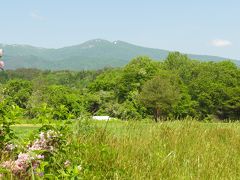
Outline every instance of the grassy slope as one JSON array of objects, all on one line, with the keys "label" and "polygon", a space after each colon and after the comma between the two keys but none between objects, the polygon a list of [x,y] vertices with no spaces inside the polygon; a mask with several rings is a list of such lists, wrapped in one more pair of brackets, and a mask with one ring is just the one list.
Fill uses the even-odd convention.
[{"label": "grassy slope", "polygon": [[[83,164],[83,171],[82,175],[84,179],[90,179],[94,178],[99,179],[118,179],[116,178],[125,179],[237,179],[240,175],[240,125],[237,123],[228,124],[189,122],[169,122],[156,124],[154,123],[132,122],[110,122],[107,126],[107,131],[104,132],[105,122],[95,122],[87,125],[80,124],[74,126],[74,135],[70,135],[69,142],[73,144],[72,149],[68,150],[72,152],[65,155],[68,157],[63,157],[75,162]],[[26,125],[23,128],[15,127],[16,131],[30,130]],[[91,133],[90,131],[95,125],[98,130]],[[58,157],[59,161],[62,157]]]}]

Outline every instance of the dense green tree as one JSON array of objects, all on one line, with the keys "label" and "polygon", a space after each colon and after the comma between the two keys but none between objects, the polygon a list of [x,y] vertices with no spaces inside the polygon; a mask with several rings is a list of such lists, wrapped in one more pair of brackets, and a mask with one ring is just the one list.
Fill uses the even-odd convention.
[{"label": "dense green tree", "polygon": [[113,90],[116,91],[117,86],[119,82],[122,77],[122,70],[120,69],[111,69],[104,72],[95,78],[97,79],[90,83],[89,88],[92,91],[98,91],[102,90],[105,91],[109,91]]},{"label": "dense green tree", "polygon": [[222,119],[226,119],[239,120],[240,118],[240,86],[233,88],[228,88],[227,93],[227,95],[226,100],[222,103],[220,107],[218,107],[217,115]]},{"label": "dense green tree", "polygon": [[222,110],[223,104],[231,98],[229,93],[229,89],[239,87],[240,83],[240,73],[239,68],[231,62],[227,61],[222,62],[218,63],[209,62],[200,64],[194,68],[195,76],[188,85],[190,94],[194,100],[198,102],[199,106],[197,110],[200,112],[202,118],[203,118],[209,115],[215,115],[219,114],[220,119],[227,116],[220,115]]},{"label": "dense green tree", "polygon": [[195,73],[194,69],[197,65],[198,67],[199,62],[197,61],[192,60],[187,57],[187,55],[184,55],[178,52],[171,52],[163,63],[163,69],[172,71],[173,73],[178,74],[182,81],[187,84],[193,79],[194,79],[196,71]]},{"label": "dense green tree", "polygon": [[15,103],[17,105],[22,108],[26,108],[28,101],[31,95],[33,90],[32,87],[32,83],[26,80],[22,80],[18,79],[16,80],[12,80],[8,81],[4,88],[3,93],[4,98],[8,100],[7,101]]},{"label": "dense green tree", "polygon": [[140,90],[142,85],[148,80],[155,76],[159,71],[160,69],[160,63],[158,62],[152,61],[150,58],[146,57],[138,57],[134,59],[129,63],[129,64],[124,67],[123,72],[122,78],[120,80],[117,87],[118,92],[117,92],[119,100],[123,101],[127,99],[130,92],[133,91]]},{"label": "dense green tree", "polygon": [[139,97],[140,102],[145,106],[152,109],[154,113],[154,118],[156,122],[159,120],[160,116],[166,115],[166,114],[177,101],[179,100],[180,96],[180,91],[178,85],[178,81],[176,77],[174,76],[168,76],[164,75],[166,76],[158,76],[150,80],[145,83]]},{"label": "dense green tree", "polygon": [[69,117],[74,117],[76,118],[81,115],[82,111],[83,111],[82,107],[83,105],[80,94],[76,91],[69,88],[65,86],[55,85],[51,85],[34,92],[29,102],[29,107],[28,105],[29,113],[33,116],[38,116],[39,107],[40,108],[41,108],[43,104],[47,104],[47,108],[52,109],[53,118],[56,119],[69,119]]},{"label": "dense green tree", "polygon": [[188,63],[189,63],[190,60],[187,55],[184,55],[178,52],[170,52],[168,56],[164,62],[163,65],[165,69],[170,70],[176,70],[180,69]]}]

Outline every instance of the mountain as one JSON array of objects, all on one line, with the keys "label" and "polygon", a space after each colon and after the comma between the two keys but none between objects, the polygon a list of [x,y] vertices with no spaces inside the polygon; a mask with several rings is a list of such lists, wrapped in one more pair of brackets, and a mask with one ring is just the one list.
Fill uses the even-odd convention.
[{"label": "mountain", "polygon": [[[85,42],[79,45],[66,47],[57,49],[51,49],[35,47],[27,45],[6,45],[0,44],[0,48],[4,49],[4,60],[6,65],[6,69],[25,68],[30,68],[49,69],[54,70],[67,69],[71,70],[92,69],[99,69],[105,67],[118,67],[123,66],[129,62],[133,58],[137,56],[148,56],[156,60],[161,60],[165,59],[170,51],[158,49],[148,48],[135,45],[121,41],[117,41],[111,42],[104,40],[100,39],[96,39]],[[201,55],[197,55],[189,54],[188,56],[193,59],[196,59],[204,61],[219,61],[227,59],[222,57]],[[240,65],[240,61],[233,60],[236,64]]]}]

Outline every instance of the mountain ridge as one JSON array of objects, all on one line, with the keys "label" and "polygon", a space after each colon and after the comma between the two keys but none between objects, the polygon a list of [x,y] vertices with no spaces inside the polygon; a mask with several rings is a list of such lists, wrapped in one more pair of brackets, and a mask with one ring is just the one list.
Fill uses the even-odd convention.
[{"label": "mountain ridge", "polygon": [[[113,42],[102,39],[94,39],[85,42],[81,44],[59,48],[47,48],[37,47],[29,45],[12,45],[0,44],[0,48],[3,48],[5,54],[3,59],[4,59],[6,65],[6,69],[27,68],[34,68],[56,70],[66,69],[69,70],[96,69],[99,69],[107,66],[116,67],[124,66],[126,64],[133,58],[137,56],[148,56],[156,60],[162,60],[166,58],[170,51],[161,49],[144,47],[126,42],[118,40]],[[238,65],[240,65],[240,61],[226,58],[222,57],[205,55],[187,54],[191,59],[197,59],[203,61],[215,61],[230,60],[234,61]]]}]

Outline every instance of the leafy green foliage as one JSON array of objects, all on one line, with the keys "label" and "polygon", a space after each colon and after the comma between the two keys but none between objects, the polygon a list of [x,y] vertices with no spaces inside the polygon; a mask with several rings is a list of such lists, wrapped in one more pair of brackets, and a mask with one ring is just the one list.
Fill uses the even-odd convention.
[{"label": "leafy green foliage", "polygon": [[154,82],[155,76],[168,77],[175,77],[175,85],[178,90],[179,98],[173,98],[170,104],[167,100],[164,104],[169,104],[162,108],[162,116],[170,118],[176,118],[180,119],[189,116],[198,118],[202,120],[210,116],[213,116],[221,120],[230,119],[239,120],[239,102],[240,72],[239,67],[229,61],[217,62],[203,62],[192,60],[185,55],[175,52],[171,52],[164,62],[154,61],[148,57],[137,57],[132,60],[123,68],[107,68],[95,71],[88,71],[84,70],[79,72],[69,71],[43,71],[35,69],[25,69],[9,70],[0,73],[0,96],[0,100],[5,102],[9,105],[17,105],[23,109],[25,118],[30,119],[38,119],[41,121],[47,116],[49,120],[66,119],[74,119],[82,116],[105,115],[121,119],[139,119],[149,117],[153,115],[153,106],[160,104],[162,100],[156,100],[155,105],[141,102],[139,98],[148,100],[153,91],[149,90],[143,93],[146,89],[147,83],[152,82],[152,87],[160,97],[167,94],[171,94],[171,89],[167,83],[165,87]]},{"label": "leafy green foliage", "polygon": [[129,94],[134,91],[139,90],[144,83],[145,82],[153,77],[157,74],[160,69],[160,64],[157,62],[152,61],[150,58],[146,57],[138,57],[134,59],[129,63],[129,64],[124,67],[123,71],[123,75],[118,84],[118,96],[120,101],[126,100],[127,99]]},{"label": "leafy green foliage", "polygon": [[12,102],[16,104],[20,107],[22,108],[26,108],[27,104],[28,101],[31,95],[32,91],[32,86],[30,82],[26,80],[12,80],[8,81],[4,88],[3,93],[4,98],[8,101]]},{"label": "leafy green foliage", "polygon": [[153,110],[154,114],[155,122],[156,120],[157,122],[161,115],[167,114],[171,109],[172,106],[177,103],[180,97],[180,92],[178,86],[178,82],[175,76],[158,76],[154,78],[148,81],[147,81],[143,87],[142,91],[139,95],[139,99],[142,104],[149,108]]},{"label": "leafy green foliage", "polygon": [[7,101],[4,101],[0,102],[0,152],[3,151],[7,144],[11,142],[15,137],[15,135],[12,130],[10,126],[16,123],[17,118],[19,118],[22,114],[22,109],[20,108],[16,105],[9,105],[5,102]]}]

